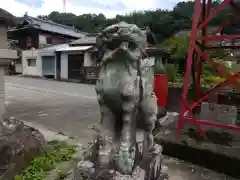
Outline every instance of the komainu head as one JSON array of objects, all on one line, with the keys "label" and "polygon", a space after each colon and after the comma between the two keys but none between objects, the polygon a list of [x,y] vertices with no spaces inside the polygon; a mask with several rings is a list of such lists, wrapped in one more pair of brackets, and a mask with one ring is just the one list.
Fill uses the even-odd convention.
[{"label": "komainu head", "polygon": [[110,51],[113,54],[119,50],[127,50],[132,56],[139,59],[144,50],[146,45],[147,45],[147,41],[146,32],[142,30],[134,24],[130,24],[123,22],[121,22],[116,24],[111,25],[104,29],[101,33],[97,38],[97,47],[99,51],[100,55],[99,55],[101,60],[106,54],[111,54]]}]

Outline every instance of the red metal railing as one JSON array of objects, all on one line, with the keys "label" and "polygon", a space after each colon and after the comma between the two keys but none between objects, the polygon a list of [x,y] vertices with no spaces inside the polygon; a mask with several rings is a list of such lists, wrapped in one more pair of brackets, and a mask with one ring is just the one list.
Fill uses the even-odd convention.
[{"label": "red metal railing", "polygon": [[[194,123],[199,129],[202,136],[206,133],[202,130],[201,125],[205,125],[228,129],[240,131],[240,126],[229,125],[225,124],[220,124],[215,122],[211,122],[198,119],[193,113],[193,109],[198,106],[202,102],[208,98],[212,93],[214,93],[224,86],[231,84],[240,89],[240,84],[237,79],[240,79],[240,72],[236,73],[233,75],[229,74],[225,68],[221,66],[221,64],[211,59],[205,51],[207,49],[206,42],[211,41],[219,41],[229,39],[233,39],[240,38],[240,34],[228,35],[207,35],[206,31],[211,20],[216,17],[219,13],[223,11],[226,6],[231,6],[234,11],[240,12],[240,10],[232,0],[225,0],[216,8],[211,13],[212,7],[212,0],[195,0],[194,11],[192,22],[192,29],[190,37],[186,67],[184,81],[184,85],[182,93],[181,101],[181,105],[179,118],[178,125],[178,134],[181,134],[184,123]],[[212,65],[218,70],[221,75],[227,79],[227,80],[218,85],[210,90],[206,93],[202,94],[200,89],[201,85],[200,83],[203,61]],[[187,99],[188,91],[190,84],[191,68],[195,68],[195,72],[196,74],[194,84],[198,98],[198,99],[191,103],[188,103]],[[221,26],[216,30],[216,34],[217,33],[221,32],[225,25],[229,24],[233,21],[231,19],[219,25]],[[202,32],[199,38],[198,34],[198,30]],[[197,59],[194,59],[194,55],[197,55]],[[201,41],[201,46],[200,44],[196,41]]]}]

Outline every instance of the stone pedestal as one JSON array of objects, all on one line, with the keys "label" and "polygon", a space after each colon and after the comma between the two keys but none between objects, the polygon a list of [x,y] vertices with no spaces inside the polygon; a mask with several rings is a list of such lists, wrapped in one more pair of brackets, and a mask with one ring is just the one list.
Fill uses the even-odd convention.
[{"label": "stone pedestal", "polygon": [[[2,55],[3,57],[3,54],[0,55],[0,118],[2,118],[3,115],[5,111],[5,84],[4,73],[5,75],[4,71],[5,67],[7,67],[9,60],[5,58],[3,58],[5,59],[1,58]],[[0,52],[1,54],[1,49],[0,48]]]},{"label": "stone pedestal", "polygon": [[113,162],[107,167],[101,168],[98,167],[97,158],[95,150],[95,148],[91,148],[89,149],[87,154],[91,154],[89,157],[89,155],[85,157],[82,161],[78,162],[75,168],[74,172],[74,176],[73,180],[83,180],[81,179],[88,180],[168,180],[168,176],[166,171],[166,167],[163,168],[162,165],[163,156],[162,155],[162,148],[161,146],[156,144],[154,150],[155,148],[155,151],[142,154],[141,153],[141,148],[136,148],[140,150],[139,152],[137,149],[136,156],[136,164],[132,174],[123,174],[117,170],[117,169]]},{"label": "stone pedestal", "polygon": [[8,49],[0,49],[0,115],[1,119],[5,111],[5,92],[4,94],[5,88],[4,72],[6,68],[7,66],[8,68],[8,63],[12,60],[16,59],[18,57],[17,55],[17,51]]},{"label": "stone pedestal", "polygon": [[[145,170],[138,166],[136,167],[131,175],[125,175],[113,169],[106,169],[101,175],[97,176],[94,175],[94,167],[93,169],[94,164],[92,162],[88,161],[82,161],[84,162],[79,162],[77,171],[75,173],[74,178],[73,180],[115,180],[151,180],[153,179],[149,179],[147,174]],[[157,179],[155,180],[168,180],[168,175],[161,173]],[[82,167],[86,166],[85,167],[85,168]]]},{"label": "stone pedestal", "polygon": [[5,86],[4,75],[4,66],[0,66],[0,114],[1,118],[3,114],[4,114],[5,110],[5,92],[4,94],[5,90]]}]

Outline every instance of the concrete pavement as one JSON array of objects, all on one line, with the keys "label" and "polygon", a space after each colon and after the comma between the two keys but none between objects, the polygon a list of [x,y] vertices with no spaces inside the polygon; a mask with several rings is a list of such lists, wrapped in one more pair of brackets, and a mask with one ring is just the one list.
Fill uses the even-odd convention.
[{"label": "concrete pavement", "polygon": [[6,95],[7,111],[6,115],[11,116],[15,116],[17,119],[40,124],[56,132],[61,132],[69,136],[79,136],[83,142],[88,142],[90,136],[93,132],[91,128],[93,125],[97,123],[100,117],[98,105],[96,101],[96,96],[94,90],[94,86],[89,85],[59,82],[36,79],[17,77],[12,77],[6,76]]}]

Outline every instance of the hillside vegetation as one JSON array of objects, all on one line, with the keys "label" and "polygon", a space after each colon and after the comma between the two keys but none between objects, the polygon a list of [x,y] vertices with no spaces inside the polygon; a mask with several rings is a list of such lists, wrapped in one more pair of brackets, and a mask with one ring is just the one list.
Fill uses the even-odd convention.
[{"label": "hillside vegetation", "polygon": [[[100,29],[102,29],[108,25],[121,21],[125,21],[129,23],[133,23],[138,25],[140,27],[144,27],[149,26],[153,32],[156,36],[157,40],[160,42],[165,39],[173,35],[173,34],[182,30],[189,29],[191,28],[192,19],[194,8],[194,2],[180,2],[171,10],[167,10],[159,9],[152,11],[138,11],[134,12],[124,15],[117,15],[113,18],[108,18],[103,14],[83,14],[78,16],[74,14],[69,13],[65,13],[53,12],[46,16],[39,16],[41,17],[45,17],[55,22],[71,26],[73,26],[78,29],[85,32],[94,33],[99,32]],[[223,13],[211,22],[212,26],[218,25],[225,20],[230,16],[229,9],[226,9]],[[219,3],[215,1],[214,6],[215,6]]]}]

